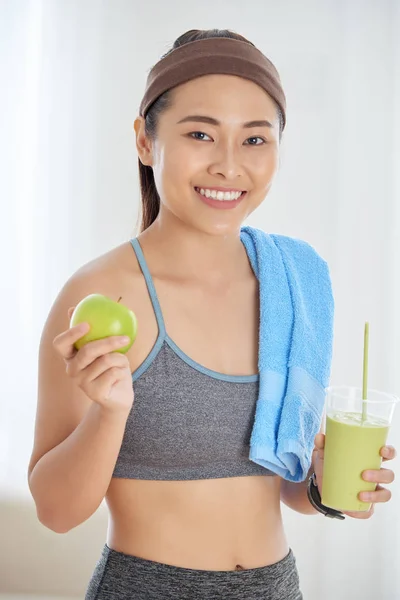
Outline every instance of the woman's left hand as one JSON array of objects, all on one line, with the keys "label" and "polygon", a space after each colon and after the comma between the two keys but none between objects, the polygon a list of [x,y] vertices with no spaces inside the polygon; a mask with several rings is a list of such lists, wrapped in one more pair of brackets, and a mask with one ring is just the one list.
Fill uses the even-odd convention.
[{"label": "woman's left hand", "polygon": [[[388,502],[392,497],[391,491],[381,486],[380,484],[389,484],[394,481],[395,475],[393,471],[385,468],[377,470],[367,470],[362,472],[362,477],[365,481],[378,483],[376,490],[371,492],[360,492],[358,497],[361,501],[373,503],[369,511],[360,511],[350,512],[342,511],[344,514],[357,519],[369,519],[374,513],[374,504]],[[322,486],[323,464],[324,456],[325,434],[319,433],[315,438],[315,447],[313,453],[313,465],[317,480],[318,488],[321,494]],[[385,446],[380,449],[380,454],[383,458],[383,462],[396,458],[397,454],[396,449],[392,446]]]}]

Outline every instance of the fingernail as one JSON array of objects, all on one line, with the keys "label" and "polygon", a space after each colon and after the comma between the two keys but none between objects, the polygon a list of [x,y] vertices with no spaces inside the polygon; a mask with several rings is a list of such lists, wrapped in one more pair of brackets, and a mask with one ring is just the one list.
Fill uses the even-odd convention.
[{"label": "fingernail", "polygon": [[124,345],[128,344],[130,340],[130,338],[128,337],[121,337],[120,339],[119,337],[119,342]]}]

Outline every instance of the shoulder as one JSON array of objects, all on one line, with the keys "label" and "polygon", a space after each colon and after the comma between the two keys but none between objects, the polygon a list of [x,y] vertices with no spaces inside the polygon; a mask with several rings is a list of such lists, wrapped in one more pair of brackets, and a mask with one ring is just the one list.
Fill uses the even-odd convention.
[{"label": "shoulder", "polygon": [[268,233],[260,229],[248,226],[242,228],[241,232],[242,238],[247,234],[254,239],[270,244],[272,243],[276,246],[286,259],[295,262],[293,263],[310,262],[319,263],[326,266],[326,261],[316,250],[311,244],[301,239],[280,234]]},{"label": "shoulder", "polygon": [[56,325],[68,325],[67,318],[68,309],[75,306],[87,295],[96,293],[104,295],[116,301],[122,296],[121,302],[134,310],[132,306],[132,290],[135,290],[136,302],[143,297],[142,291],[146,291],[140,275],[140,267],[137,262],[131,243],[128,241],[93,259],[79,267],[63,284],[54,301],[49,314],[48,320],[52,321],[57,318]]},{"label": "shoulder", "polygon": [[120,245],[84,264],[72,274],[62,287],[50,310],[43,330],[42,337],[52,339],[59,333],[69,327],[67,315],[68,309],[75,306],[85,297],[90,294],[96,293],[104,295],[116,301],[120,298],[122,303],[134,312],[140,324],[137,339],[127,355],[133,371],[143,359],[157,333],[157,326],[154,320],[146,283],[144,279],[131,242],[127,241]]},{"label": "shoulder", "polygon": [[327,265],[326,261],[309,242],[298,238],[276,234],[269,234],[277,247],[289,257],[291,257],[295,260],[300,260],[308,262],[319,263],[322,265]]},{"label": "shoulder", "polygon": [[137,262],[134,258],[134,253],[131,242],[127,241],[98,256],[84,264],[72,275],[71,279],[78,280],[89,278],[99,279],[99,280],[118,277],[124,275],[129,271],[132,273],[136,272],[140,273],[140,268]]},{"label": "shoulder", "polygon": [[127,241],[85,263],[74,272],[67,281],[64,287],[70,289],[82,294],[99,293],[112,297],[125,291],[133,281],[140,280],[140,267],[137,261],[130,241]]}]

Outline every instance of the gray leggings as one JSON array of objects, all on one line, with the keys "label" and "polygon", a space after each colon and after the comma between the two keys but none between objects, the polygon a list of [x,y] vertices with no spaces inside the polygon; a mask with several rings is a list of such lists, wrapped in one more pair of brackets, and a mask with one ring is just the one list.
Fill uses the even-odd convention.
[{"label": "gray leggings", "polygon": [[85,600],[218,600],[303,600],[299,585],[299,578],[294,555],[291,549],[286,557],[274,564],[256,568],[238,571],[215,571],[197,570],[173,566],[122,553],[110,548],[106,544],[98,561],[87,589]]}]

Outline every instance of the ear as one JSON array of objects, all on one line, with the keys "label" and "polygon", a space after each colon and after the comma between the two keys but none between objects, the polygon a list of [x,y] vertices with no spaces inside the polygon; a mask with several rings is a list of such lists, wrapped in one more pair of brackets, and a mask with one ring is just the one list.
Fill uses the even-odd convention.
[{"label": "ear", "polygon": [[134,124],[134,128],[136,135],[136,146],[139,158],[142,163],[147,166],[152,166],[153,162],[152,149],[152,145],[150,139],[146,136],[145,131],[145,119],[140,116],[135,119]]}]

